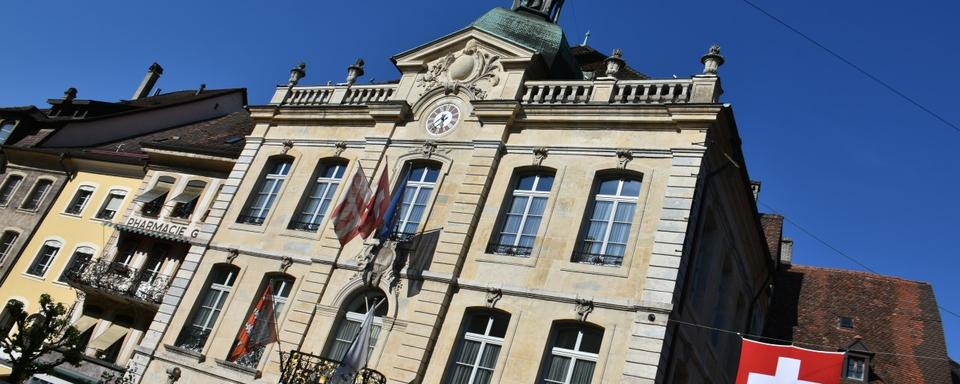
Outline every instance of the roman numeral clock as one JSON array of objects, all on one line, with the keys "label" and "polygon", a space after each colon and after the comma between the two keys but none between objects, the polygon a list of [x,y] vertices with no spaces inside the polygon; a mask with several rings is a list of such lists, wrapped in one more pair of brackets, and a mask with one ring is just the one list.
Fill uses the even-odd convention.
[{"label": "roman numeral clock", "polygon": [[461,117],[461,112],[458,106],[452,103],[445,103],[439,105],[433,109],[426,120],[425,127],[428,134],[436,136],[441,136],[446,134],[453,130],[459,124]]}]

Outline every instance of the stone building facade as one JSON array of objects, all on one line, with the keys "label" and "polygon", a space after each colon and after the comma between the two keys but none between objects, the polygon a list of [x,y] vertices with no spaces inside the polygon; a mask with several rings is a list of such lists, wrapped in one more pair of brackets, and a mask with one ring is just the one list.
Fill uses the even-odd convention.
[{"label": "stone building facade", "polygon": [[[718,101],[722,92],[717,69],[724,60],[715,46],[702,58],[704,73],[684,79],[650,79],[627,66],[620,51],[607,58],[586,47],[571,48],[556,21],[563,1],[544,1],[533,7],[517,0],[512,9],[496,8],[465,28],[392,57],[402,76],[394,83],[359,85],[362,61],[350,67],[346,84],[301,87],[304,67],[293,68],[289,84],[279,87],[270,104],[249,109],[256,125],[209,214],[208,220],[222,220],[194,272],[168,301],[179,303],[143,374],[143,382],[209,383],[290,382],[292,376],[325,375],[341,358],[364,313],[376,308],[369,372],[374,381],[397,383],[502,383],[701,382],[730,367],[728,342],[684,331],[669,321],[686,319],[760,332],[769,300],[767,287],[776,266],[755,204],[731,107]],[[372,186],[386,172],[392,192],[402,197],[389,239],[339,243],[330,219],[334,204],[342,200],[352,177],[361,170]],[[268,285],[277,304],[278,340],[248,358],[230,359],[244,324]]]}]

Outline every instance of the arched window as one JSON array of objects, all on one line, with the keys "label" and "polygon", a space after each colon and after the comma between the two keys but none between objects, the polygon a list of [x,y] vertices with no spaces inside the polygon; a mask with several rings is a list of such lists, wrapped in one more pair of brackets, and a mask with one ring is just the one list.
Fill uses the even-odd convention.
[{"label": "arched window", "polygon": [[157,217],[161,212],[166,201],[167,196],[175,183],[176,179],[170,176],[160,176],[157,181],[151,189],[134,199],[135,202],[142,203],[141,214],[148,217]]},{"label": "arched window", "polygon": [[64,212],[71,215],[80,215],[88,204],[92,197],[95,189],[93,186],[85,185],[81,185],[77,190],[74,196]]},{"label": "arched window", "polygon": [[95,251],[94,248],[86,246],[81,246],[75,250],[68,264],[61,274],[58,280],[62,282],[65,282],[72,277],[78,277],[82,276],[83,272],[91,262],[94,256]]},{"label": "arched window", "polygon": [[[231,356],[241,342],[241,338],[245,333],[248,340],[255,341],[256,333],[260,331],[257,327],[268,327],[267,331],[276,331],[281,315],[290,295],[295,279],[289,275],[273,274],[265,277],[252,305],[245,318],[244,325],[234,342],[230,352]],[[253,368],[257,367],[261,359],[266,345],[248,345],[243,347],[246,352],[232,361],[241,365]],[[270,289],[273,314],[272,321],[262,313],[270,308],[259,308],[261,302],[267,304],[265,295],[268,285]],[[254,311],[258,311],[257,322],[253,329],[247,329],[246,326]]]},{"label": "arched window", "polygon": [[585,234],[577,252],[573,256],[573,262],[590,263],[618,266],[622,264],[641,189],[641,179],[627,176],[616,176],[601,179],[597,186],[593,197],[592,206],[588,214]]},{"label": "arched window", "polygon": [[42,277],[46,274],[54,259],[59,252],[63,245],[60,241],[54,240],[49,240],[44,243],[35,259],[28,269],[27,273],[38,277]]},{"label": "arched window", "polygon": [[2,262],[12,251],[16,242],[19,237],[19,233],[15,231],[8,230],[3,232],[2,236],[0,236],[0,262]]},{"label": "arched window", "polygon": [[334,196],[340,184],[347,166],[346,162],[322,162],[318,167],[312,186],[301,202],[296,215],[290,220],[289,229],[314,232],[318,230],[330,208]]},{"label": "arched window", "polygon": [[219,316],[228,298],[239,272],[239,268],[235,266],[226,264],[218,264],[213,267],[207,281],[206,290],[199,295],[202,299],[196,303],[195,309],[177,339],[176,346],[198,352],[202,351]]},{"label": "arched window", "polygon": [[437,183],[440,171],[439,165],[435,163],[414,163],[409,165],[399,191],[393,192],[403,194],[399,212],[395,216],[392,228],[395,235],[403,237],[413,236],[418,230],[423,220],[429,202]]},{"label": "arched window", "polygon": [[542,373],[542,383],[565,384],[587,384],[591,383],[603,336],[603,329],[586,324],[560,324],[554,326],[551,336],[550,348],[547,352],[547,357]]},{"label": "arched window", "polygon": [[510,318],[509,314],[503,312],[486,310],[472,310],[465,313],[463,330],[453,360],[448,382],[455,384],[485,384],[490,383],[495,371],[498,356],[503,344]]},{"label": "arched window", "polygon": [[518,175],[516,182],[511,193],[503,204],[504,210],[496,239],[488,251],[492,253],[520,256],[530,256],[542,220],[554,179],[553,174],[543,171],[533,173],[526,173]]},{"label": "arched window", "polygon": [[174,204],[170,217],[177,218],[188,219],[192,216],[201,195],[206,186],[206,182],[199,180],[190,180],[187,184],[182,192],[169,201]]},{"label": "arched window", "polygon": [[27,197],[23,202],[21,206],[21,209],[33,211],[37,210],[52,186],[53,181],[48,179],[38,179],[33,188]]},{"label": "arched window", "polygon": [[329,345],[326,357],[335,361],[341,361],[360,331],[360,327],[367,312],[375,308],[373,324],[369,340],[369,353],[374,350],[383,323],[383,319],[388,312],[388,305],[385,294],[381,291],[376,289],[362,292],[354,296],[347,304],[334,331],[333,340]]},{"label": "arched window", "polygon": [[243,211],[237,220],[238,223],[260,225],[264,222],[278,196],[282,186],[290,171],[292,166],[293,158],[284,156],[274,158],[267,162],[264,173],[253,193],[250,197]]},{"label": "arched window", "polygon": [[23,176],[14,174],[10,174],[6,179],[3,184],[0,188],[0,206],[4,206],[8,204],[12,197],[15,192],[23,181]]}]

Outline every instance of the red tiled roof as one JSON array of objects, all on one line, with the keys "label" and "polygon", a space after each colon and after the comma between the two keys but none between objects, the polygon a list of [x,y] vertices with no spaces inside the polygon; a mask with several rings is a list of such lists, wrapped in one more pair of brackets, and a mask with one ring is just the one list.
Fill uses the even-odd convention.
[{"label": "red tiled roof", "polygon": [[[778,273],[773,304],[764,335],[776,339],[793,341],[796,345],[823,350],[842,350],[853,343],[858,335],[874,355],[871,360],[870,383],[942,384],[951,382],[951,369],[938,308],[931,284],[864,272],[793,265],[783,268]],[[849,329],[839,327],[839,317],[853,318],[853,328]]]},{"label": "red tiled roof", "polygon": [[778,260],[780,257],[780,251],[783,232],[784,216],[777,214],[772,214],[762,213],[760,216],[761,225],[763,229],[765,237],[772,260]]}]

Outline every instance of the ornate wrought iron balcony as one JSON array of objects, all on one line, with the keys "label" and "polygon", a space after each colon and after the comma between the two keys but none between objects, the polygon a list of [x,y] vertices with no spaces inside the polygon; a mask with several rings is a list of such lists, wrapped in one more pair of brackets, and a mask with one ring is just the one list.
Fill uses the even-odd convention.
[{"label": "ornate wrought iron balcony", "polygon": [[581,263],[595,264],[609,266],[618,266],[622,265],[623,257],[622,255],[616,255],[592,253],[581,251],[574,251],[572,255],[572,260],[570,261]]},{"label": "ornate wrought iron balcony", "polygon": [[181,348],[197,352],[201,352],[210,334],[210,330],[206,329],[202,329],[194,326],[187,326],[182,330],[175,343],[175,346]]},{"label": "ornate wrought iron balcony", "polygon": [[[293,351],[288,353],[281,353],[281,384],[315,384],[328,383],[340,363],[335,361],[299,351]],[[383,374],[375,370],[364,368],[359,371],[354,380],[354,384],[386,384],[386,378]]]},{"label": "ornate wrought iron balcony", "polygon": [[257,225],[261,225],[265,222],[265,217],[257,216],[240,215],[237,219],[236,223],[246,224]]},{"label": "ornate wrought iron balcony", "polygon": [[290,229],[301,231],[312,232],[316,232],[320,226],[320,222],[309,222],[295,221],[291,221],[288,227]]},{"label": "ornate wrought iron balcony", "polygon": [[93,290],[142,302],[152,306],[159,305],[172,279],[171,276],[155,273],[151,271],[140,271],[118,262],[112,262],[101,260],[95,260],[86,262],[75,263],[69,267],[65,275],[67,281],[80,289],[89,291]]},{"label": "ornate wrought iron balcony", "polygon": [[527,247],[492,243],[488,245],[486,252],[494,254],[515,256],[526,257],[530,256],[532,252],[532,247]]}]

